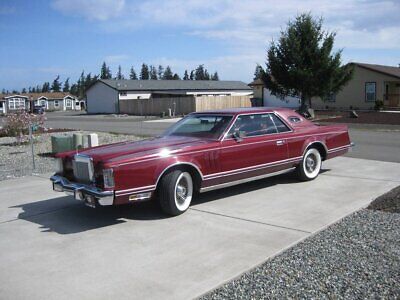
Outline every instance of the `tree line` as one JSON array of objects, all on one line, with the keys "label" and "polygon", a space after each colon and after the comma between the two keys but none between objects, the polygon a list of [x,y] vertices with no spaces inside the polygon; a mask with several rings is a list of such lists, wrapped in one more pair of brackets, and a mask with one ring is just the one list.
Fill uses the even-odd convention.
[{"label": "tree line", "polygon": [[2,94],[16,94],[56,92],[64,92],[69,93],[80,98],[84,98],[87,88],[99,79],[113,79],[120,80],[124,79],[139,80],[193,80],[219,80],[219,76],[217,72],[210,74],[203,64],[190,71],[186,70],[181,78],[178,74],[173,72],[170,66],[166,66],[165,69],[161,64],[157,67],[143,63],[138,75],[132,65],[130,69],[129,76],[126,78],[122,71],[122,67],[118,65],[118,69],[114,77],[109,66],[107,66],[106,62],[103,62],[100,70],[100,74],[93,75],[90,73],[86,74],[83,70],[81,74],[76,82],[71,84],[69,76],[64,82],[62,82],[59,75],[51,82],[45,82],[41,85],[31,86],[22,89],[21,91],[15,90],[10,91],[3,88],[2,90]]}]

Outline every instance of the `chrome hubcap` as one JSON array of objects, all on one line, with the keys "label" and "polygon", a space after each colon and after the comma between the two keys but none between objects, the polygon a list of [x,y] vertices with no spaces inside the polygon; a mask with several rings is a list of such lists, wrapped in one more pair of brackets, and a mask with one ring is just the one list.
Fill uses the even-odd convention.
[{"label": "chrome hubcap", "polygon": [[184,204],[185,200],[186,201],[188,194],[188,184],[186,179],[185,178],[181,178],[177,185],[176,192],[176,197],[179,203],[180,204]]},{"label": "chrome hubcap", "polygon": [[312,172],[316,169],[317,164],[315,155],[314,154],[310,154],[306,159],[306,167],[307,171],[311,173]]}]

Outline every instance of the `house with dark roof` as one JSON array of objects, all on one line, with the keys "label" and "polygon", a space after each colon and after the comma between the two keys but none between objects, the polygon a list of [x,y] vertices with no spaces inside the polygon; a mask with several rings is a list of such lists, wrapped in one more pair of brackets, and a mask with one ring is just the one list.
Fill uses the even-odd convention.
[{"label": "house with dark roof", "polygon": [[[327,96],[323,101],[318,98],[312,99],[312,107],[318,109],[374,109],[376,101],[383,101],[384,106],[389,109],[393,108],[400,109],[400,67],[359,63],[354,62],[350,64],[354,66],[354,74],[352,79],[338,93]],[[299,98],[293,97],[288,97],[281,99],[272,95],[261,80],[256,80],[249,84],[253,89],[254,93],[254,98],[258,98],[262,100],[264,106],[278,106],[298,108],[300,104]]]},{"label": "house with dark roof", "polygon": [[14,112],[22,110],[31,111],[34,106],[41,106],[47,111],[58,111],[75,110],[79,110],[85,107],[85,103],[79,100],[74,96],[64,92],[50,92],[46,93],[34,93],[12,94],[0,94],[0,114],[5,114]]},{"label": "house with dark roof", "polygon": [[87,113],[112,113],[147,114],[157,115],[163,112],[168,113],[168,109],[176,114],[183,114],[198,110],[200,106],[195,103],[201,101],[208,103],[200,107],[206,107],[212,110],[217,103],[222,108],[251,106],[252,89],[246,83],[238,81],[204,81],[182,80],[99,80],[86,90]]},{"label": "house with dark roof", "polygon": [[351,63],[354,67],[354,72],[353,77],[342,90],[335,95],[330,95],[324,102],[318,99],[313,101],[314,108],[358,109],[374,109],[376,101],[382,101],[384,106],[389,109],[393,108],[400,109],[400,67],[361,63]]}]

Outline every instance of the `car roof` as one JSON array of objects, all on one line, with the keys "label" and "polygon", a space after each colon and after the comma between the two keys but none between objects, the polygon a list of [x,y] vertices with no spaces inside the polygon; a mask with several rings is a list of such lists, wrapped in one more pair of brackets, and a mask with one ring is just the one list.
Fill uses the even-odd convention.
[{"label": "car roof", "polygon": [[213,110],[199,112],[195,112],[192,114],[222,114],[235,115],[244,114],[259,113],[282,112],[287,112],[294,111],[294,109],[285,108],[269,107],[244,107],[242,108],[231,108],[227,109]]}]

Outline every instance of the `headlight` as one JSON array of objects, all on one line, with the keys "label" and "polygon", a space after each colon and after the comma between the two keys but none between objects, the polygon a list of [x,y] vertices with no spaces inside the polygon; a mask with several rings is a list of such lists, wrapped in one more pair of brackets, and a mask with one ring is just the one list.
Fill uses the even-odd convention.
[{"label": "headlight", "polygon": [[60,174],[63,173],[63,162],[62,158],[56,158],[55,161],[55,172]]},{"label": "headlight", "polygon": [[115,186],[113,173],[113,169],[104,169],[103,171],[103,175],[104,187],[107,188],[113,188]]}]

